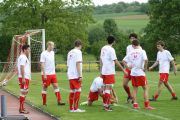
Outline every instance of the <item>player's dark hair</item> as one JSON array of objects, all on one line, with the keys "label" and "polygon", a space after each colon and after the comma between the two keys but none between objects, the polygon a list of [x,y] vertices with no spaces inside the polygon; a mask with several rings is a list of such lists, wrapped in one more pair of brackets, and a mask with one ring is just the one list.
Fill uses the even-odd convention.
[{"label": "player's dark hair", "polygon": [[23,52],[29,48],[30,48],[30,46],[26,44],[22,46],[22,50]]},{"label": "player's dark hair", "polygon": [[160,45],[162,45],[160,46],[165,47],[165,42],[160,40],[161,41],[159,41],[155,44]]},{"label": "player's dark hair", "polygon": [[133,40],[132,43],[132,45],[136,46],[140,46],[138,45],[140,44],[138,40]]},{"label": "player's dark hair", "polygon": [[131,33],[129,36],[129,40],[132,36],[133,37],[137,39],[138,39],[138,37],[136,33]]},{"label": "player's dark hair", "polygon": [[107,41],[109,45],[110,44],[114,43],[115,39],[113,35],[112,37],[111,35],[107,37]]},{"label": "player's dark hair", "polygon": [[81,46],[82,44],[81,40],[77,39],[79,40],[77,40],[74,42],[74,46],[77,47]]}]

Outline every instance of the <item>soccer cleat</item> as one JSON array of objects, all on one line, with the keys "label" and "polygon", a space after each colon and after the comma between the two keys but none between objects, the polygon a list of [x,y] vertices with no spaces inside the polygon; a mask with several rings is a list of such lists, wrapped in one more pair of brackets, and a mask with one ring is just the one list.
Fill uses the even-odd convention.
[{"label": "soccer cleat", "polygon": [[29,114],[29,111],[23,110],[19,110],[19,113],[22,114]]},{"label": "soccer cleat", "polygon": [[74,110],[69,110],[69,112],[74,112]]},{"label": "soccer cleat", "polygon": [[114,103],[113,102],[112,106],[120,106],[118,104]]},{"label": "soccer cleat", "polygon": [[87,112],[85,110],[77,109],[75,110],[73,111],[75,112]]},{"label": "soccer cleat", "polygon": [[127,103],[133,103],[133,98],[130,96],[128,96],[127,99]]},{"label": "soccer cleat", "polygon": [[155,97],[153,95],[151,99],[148,100],[151,101],[156,101]]},{"label": "soccer cleat", "polygon": [[79,104],[82,106],[87,105],[88,105],[88,101],[86,101]]},{"label": "soccer cleat", "polygon": [[47,106],[47,104],[43,104],[43,106]]},{"label": "soccer cleat", "polygon": [[144,108],[147,110],[154,110],[156,108],[154,108],[150,106]]},{"label": "soccer cleat", "polygon": [[173,97],[172,96],[171,100],[178,100],[177,96]]},{"label": "soccer cleat", "polygon": [[61,106],[65,105],[65,103],[61,102],[56,103]]},{"label": "soccer cleat", "polygon": [[113,111],[111,107],[109,106],[110,107],[105,107],[104,105],[104,110],[108,112],[109,112]]}]

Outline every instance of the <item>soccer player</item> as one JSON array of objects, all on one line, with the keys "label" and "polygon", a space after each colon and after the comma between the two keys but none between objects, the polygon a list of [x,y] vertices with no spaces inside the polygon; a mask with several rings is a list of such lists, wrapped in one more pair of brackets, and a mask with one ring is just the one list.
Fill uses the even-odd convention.
[{"label": "soccer player", "polygon": [[[133,42],[132,40],[132,45],[134,49],[122,60],[126,62],[124,62],[126,67],[130,69],[131,69],[131,77],[133,89],[133,107],[134,109],[138,109],[139,107],[137,101],[137,95],[138,87],[141,86],[143,88],[144,92],[144,103],[145,109],[149,110],[154,109],[154,108],[150,106],[148,96],[148,89],[147,80],[145,74],[146,69],[147,71],[147,67],[148,61],[147,56],[145,51],[141,49],[139,49],[139,44],[138,40],[134,40]],[[130,65],[127,64],[127,60],[130,64]]]},{"label": "soccer player", "polygon": [[70,90],[69,98],[70,112],[85,112],[85,110],[83,110],[79,109],[79,103],[81,90],[82,76],[82,51],[81,53],[82,44],[80,40],[76,40],[74,44],[75,48],[70,51],[69,52],[67,56],[67,68],[68,66],[67,75],[69,80]]},{"label": "soccer player", "polygon": [[173,67],[174,72],[175,76],[177,71],[176,68],[176,66],[174,60],[174,59],[171,54],[168,50],[165,50],[165,43],[162,41],[158,41],[157,44],[157,49],[159,50],[157,54],[157,59],[155,63],[150,67],[149,66],[149,70],[151,70],[159,64],[159,70],[160,76],[158,86],[157,92],[155,94],[152,99],[149,100],[154,101],[156,101],[160,94],[162,89],[162,85],[164,84],[165,86],[171,94],[172,96],[172,100],[176,100],[178,99],[175,92],[172,87],[168,81],[169,74],[170,64],[171,63]]},{"label": "soccer player", "polygon": [[103,104],[105,111],[112,111],[112,109],[110,107],[110,100],[111,96],[110,93],[112,89],[113,85],[114,83],[115,85],[115,63],[121,71],[122,69],[124,73],[126,73],[125,71],[117,59],[115,51],[113,47],[112,47],[115,41],[115,38],[112,36],[108,36],[107,38],[107,42],[108,44],[103,47],[102,47],[100,56],[101,72],[103,80],[103,82],[105,86],[103,93]]},{"label": "soccer player", "polygon": [[[126,92],[128,96],[127,99],[127,103],[131,102],[132,101],[132,97],[129,86],[128,85],[128,84],[131,79],[131,74],[130,76],[131,70],[127,68],[125,69],[128,74],[129,75],[124,74],[123,81],[123,87]],[[137,40],[138,38],[137,34],[133,33],[132,32],[129,36],[129,37],[131,44],[133,40]],[[126,49],[126,55],[127,55],[132,51],[134,50],[133,45],[132,47],[132,43],[131,45],[128,45]],[[127,60],[127,64],[129,65],[130,64]],[[138,47],[141,49],[142,49],[140,46]]]},{"label": "soccer player", "polygon": [[26,110],[25,109],[24,105],[26,96],[28,94],[29,82],[31,78],[30,63],[29,59],[28,59],[30,52],[30,46],[28,45],[23,45],[22,47],[22,51],[20,57],[19,55],[17,63],[18,71],[18,76],[20,89],[20,93],[19,102],[20,102],[19,113],[25,114],[29,114],[30,113]]},{"label": "soccer player", "polygon": [[55,69],[55,63],[54,50],[53,52],[54,48],[54,42],[51,41],[47,42],[47,50],[43,51],[41,54],[40,62],[41,64],[42,80],[43,83],[42,94],[43,105],[47,105],[46,101],[47,97],[47,90],[51,83],[53,87],[54,88],[54,92],[56,96],[57,100],[57,104],[60,105],[64,105],[66,104],[61,101],[61,95],[59,90],[58,83],[56,76]]},{"label": "soccer player", "polygon": [[[91,85],[89,94],[88,99],[89,100],[80,104],[81,105],[86,105],[91,106],[93,102],[98,100],[99,96],[103,97],[103,91],[104,87],[103,80],[101,76],[97,77],[93,80],[93,81]],[[117,103],[117,101],[118,101],[115,93],[113,89],[112,88],[111,94],[111,98],[110,100],[111,104],[116,105],[115,103]]]}]

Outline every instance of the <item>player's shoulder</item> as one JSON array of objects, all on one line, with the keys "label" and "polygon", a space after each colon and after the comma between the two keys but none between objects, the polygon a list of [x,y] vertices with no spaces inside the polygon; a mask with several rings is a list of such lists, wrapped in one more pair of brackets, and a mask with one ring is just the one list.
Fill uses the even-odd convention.
[{"label": "player's shoulder", "polygon": [[24,54],[22,54],[18,57],[21,59],[27,59],[26,55]]},{"label": "player's shoulder", "polygon": [[132,45],[131,44],[126,47],[128,49],[132,48]]},{"label": "player's shoulder", "polygon": [[164,50],[165,53],[170,53],[170,51],[168,50]]}]

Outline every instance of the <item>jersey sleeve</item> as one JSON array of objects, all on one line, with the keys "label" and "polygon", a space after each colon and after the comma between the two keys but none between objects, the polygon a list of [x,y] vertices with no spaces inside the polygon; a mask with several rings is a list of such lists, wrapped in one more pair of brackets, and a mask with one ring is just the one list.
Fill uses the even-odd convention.
[{"label": "jersey sleeve", "polygon": [[170,61],[174,60],[174,59],[169,51],[167,52],[167,56],[169,60]]},{"label": "jersey sleeve", "polygon": [[158,51],[156,61],[159,61],[159,53]]},{"label": "jersey sleeve", "polygon": [[128,55],[126,55],[123,59],[123,61],[128,62]]},{"label": "jersey sleeve", "polygon": [[83,52],[79,51],[76,56],[76,62],[82,62],[82,53]]},{"label": "jersey sleeve", "polygon": [[27,61],[25,57],[21,57],[19,63],[20,67],[22,64],[24,67]]},{"label": "jersey sleeve", "polygon": [[40,62],[45,62],[45,55],[42,53],[41,52]]},{"label": "jersey sleeve", "polygon": [[111,54],[111,60],[113,61],[117,59],[117,57],[114,49],[112,49]]}]

